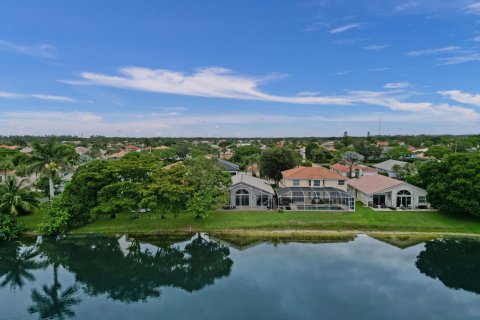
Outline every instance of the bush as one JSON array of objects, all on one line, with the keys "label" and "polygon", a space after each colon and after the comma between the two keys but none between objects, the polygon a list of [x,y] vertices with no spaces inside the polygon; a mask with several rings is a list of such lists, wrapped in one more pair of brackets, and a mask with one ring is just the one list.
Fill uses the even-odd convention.
[{"label": "bush", "polygon": [[11,215],[4,214],[0,214],[0,241],[6,241],[11,240],[17,238],[20,233],[24,230],[24,228],[23,224],[19,223],[15,217]]},{"label": "bush", "polygon": [[38,230],[41,234],[48,235],[62,235],[66,233],[69,227],[70,215],[64,210],[62,210],[60,206],[61,199],[62,198],[58,197],[49,203],[47,203],[42,207],[42,211],[48,215],[48,219],[40,225]]}]

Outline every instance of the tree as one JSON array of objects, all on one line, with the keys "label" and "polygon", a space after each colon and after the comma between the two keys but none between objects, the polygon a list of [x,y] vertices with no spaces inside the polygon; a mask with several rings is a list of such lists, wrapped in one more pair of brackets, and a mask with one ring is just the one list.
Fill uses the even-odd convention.
[{"label": "tree", "polygon": [[75,151],[72,146],[60,144],[57,143],[53,140],[49,140],[46,144],[34,143],[34,152],[30,161],[31,169],[36,173],[42,173],[48,176],[49,180],[49,195],[52,200],[55,194],[54,185],[54,177],[57,172],[62,169],[66,169],[74,164],[78,161],[78,155]]},{"label": "tree", "polygon": [[374,159],[379,158],[382,152],[382,149],[378,146],[376,144],[372,143],[367,140],[368,141],[365,141],[359,142],[355,144],[355,150],[360,154],[364,156],[364,161],[367,162],[372,159]]},{"label": "tree", "polygon": [[216,159],[195,158],[185,162],[186,169],[185,178],[185,183],[189,186],[192,191],[189,195],[186,205],[187,211],[195,214],[199,218],[205,218],[209,216],[212,210],[216,209],[224,205],[228,202],[228,187],[231,183],[231,176],[225,172]]},{"label": "tree", "polygon": [[405,146],[395,146],[397,147],[392,147],[391,149],[387,151],[387,156],[392,159],[402,160],[411,155],[412,155],[412,152]]},{"label": "tree", "polygon": [[445,213],[474,215],[480,217],[480,153],[465,153],[463,154],[452,154],[445,156],[441,162],[435,161],[429,161],[421,165],[418,170],[419,186],[425,188],[428,193],[428,200],[434,207]]},{"label": "tree", "polygon": [[1,160],[0,161],[0,170],[3,171],[4,178],[4,182],[8,181],[7,180],[7,171],[15,169],[14,168],[14,166],[13,161],[11,157],[6,157]]},{"label": "tree", "polygon": [[251,145],[247,145],[245,146],[241,146],[237,148],[233,149],[235,153],[232,159],[233,162],[237,163],[242,167],[240,168],[244,168],[251,164],[254,160],[255,158],[256,160],[261,153],[261,149],[257,146]]},{"label": "tree", "polygon": [[349,178],[352,178],[352,170],[353,166],[358,164],[364,160],[364,157],[360,154],[356,152],[352,151],[346,151],[342,156],[341,161],[349,166]]},{"label": "tree", "polygon": [[288,169],[291,169],[297,166],[301,163],[301,158],[299,154],[293,150],[286,148],[281,148],[277,147],[269,149],[263,151],[260,157],[259,162],[261,174],[263,176],[271,179],[278,183],[282,178],[281,172]]},{"label": "tree", "polygon": [[316,150],[317,152],[320,148],[320,147],[317,143],[311,142],[307,144],[305,148],[305,155],[306,159],[312,161],[316,161],[315,157],[316,155]]},{"label": "tree", "polygon": [[140,208],[140,204],[142,200],[142,195],[141,184],[129,181],[120,181],[108,185],[102,188],[98,194],[98,204],[95,209],[100,212],[110,214],[113,219],[117,213],[124,211],[128,211],[132,213],[132,219],[137,219]]},{"label": "tree", "polygon": [[353,139],[350,137],[349,136],[347,131],[345,131],[343,137],[341,141],[344,146],[347,147],[349,146],[353,143]]},{"label": "tree", "polygon": [[438,146],[433,146],[429,147],[428,151],[425,152],[425,156],[437,158],[435,159],[442,159],[445,155],[453,153],[453,152],[449,147],[445,146],[441,146],[437,145]]},{"label": "tree", "polygon": [[38,210],[38,193],[31,191],[29,187],[24,186],[24,179],[17,183],[16,177],[10,177],[4,185],[0,186],[0,213],[6,214],[14,216],[21,214],[25,214],[34,212]]}]

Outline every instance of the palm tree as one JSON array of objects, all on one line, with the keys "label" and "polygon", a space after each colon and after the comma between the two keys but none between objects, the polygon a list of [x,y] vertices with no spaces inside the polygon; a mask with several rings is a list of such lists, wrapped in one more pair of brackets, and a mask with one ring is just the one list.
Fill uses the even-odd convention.
[{"label": "palm tree", "polygon": [[70,286],[62,291],[62,286],[58,280],[58,270],[59,264],[55,262],[53,266],[54,278],[54,282],[51,286],[43,285],[42,289],[43,293],[33,288],[31,296],[34,304],[27,309],[30,314],[39,313],[39,319],[62,319],[75,317],[75,312],[71,309],[81,301],[74,296],[78,290],[77,286]]},{"label": "palm tree", "polygon": [[17,177],[10,177],[5,184],[0,187],[0,212],[6,213],[11,215],[15,215],[35,212],[38,208],[39,203],[38,198],[39,194],[35,192],[31,191],[29,187],[24,186],[25,179],[22,179],[18,184],[16,178]]},{"label": "palm tree", "polygon": [[342,162],[343,162],[349,165],[349,178],[352,178],[352,167],[357,164],[364,160],[364,159],[363,155],[353,151],[346,151],[342,156]]},{"label": "palm tree", "polygon": [[0,247],[0,255],[3,259],[0,259],[0,278],[4,279],[0,283],[0,287],[3,287],[10,283],[10,289],[22,288],[26,280],[31,281],[36,280],[31,271],[40,269],[46,266],[45,262],[39,262],[34,260],[39,254],[39,252],[35,246],[22,250],[20,243],[16,242],[7,242]]},{"label": "palm tree", "polygon": [[12,170],[14,169],[14,165],[12,159],[8,157],[3,159],[0,162],[0,170],[2,170],[4,175],[4,181],[8,180],[7,179],[7,171]]},{"label": "palm tree", "polygon": [[71,146],[56,143],[54,140],[49,140],[46,144],[34,143],[34,152],[30,162],[30,167],[33,172],[38,173],[43,173],[47,175],[49,179],[49,194],[51,200],[54,196],[54,178],[56,173],[61,169],[67,169],[75,164],[78,160],[78,155]]}]

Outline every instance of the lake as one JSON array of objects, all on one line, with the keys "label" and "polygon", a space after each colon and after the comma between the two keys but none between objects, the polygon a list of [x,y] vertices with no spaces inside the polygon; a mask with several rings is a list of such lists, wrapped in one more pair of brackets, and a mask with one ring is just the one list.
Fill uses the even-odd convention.
[{"label": "lake", "polygon": [[134,238],[123,236],[68,237],[60,239],[30,238],[20,241],[0,244],[0,319],[276,319],[480,319],[480,239],[439,238],[429,240],[399,236],[369,237],[365,235],[284,241],[262,240],[238,237],[216,237],[203,234]]}]

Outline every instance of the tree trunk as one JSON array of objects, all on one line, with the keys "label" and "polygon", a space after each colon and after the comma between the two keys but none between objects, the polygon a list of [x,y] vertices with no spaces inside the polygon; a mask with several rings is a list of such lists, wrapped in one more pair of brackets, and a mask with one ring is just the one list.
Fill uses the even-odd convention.
[{"label": "tree trunk", "polygon": [[49,176],[49,193],[50,199],[51,201],[54,197],[54,191],[55,193],[54,186],[54,179],[53,174],[52,172]]}]

